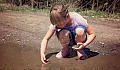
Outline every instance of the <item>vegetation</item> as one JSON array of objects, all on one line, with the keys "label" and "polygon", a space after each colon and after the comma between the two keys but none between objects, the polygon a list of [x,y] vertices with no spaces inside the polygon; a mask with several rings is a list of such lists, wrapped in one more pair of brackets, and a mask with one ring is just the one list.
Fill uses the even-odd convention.
[{"label": "vegetation", "polygon": [[102,17],[106,18],[109,17],[112,18],[110,17],[115,18],[119,18],[120,17],[120,13],[113,14],[111,13],[106,12],[102,11],[104,12],[100,11],[90,10],[87,10],[83,11],[77,12],[83,15],[94,17],[95,16]]},{"label": "vegetation", "polygon": [[120,1],[118,0],[0,0],[0,10],[9,9],[15,11],[29,11],[40,12],[42,11],[49,12],[49,10],[51,6],[51,4],[56,3],[63,3],[67,5],[69,5],[70,12],[71,11],[79,12],[81,14],[89,16],[94,16],[96,15],[102,17],[112,17],[116,18],[120,17]]},{"label": "vegetation", "polygon": [[26,8],[21,6],[21,7],[16,6],[12,6],[11,10],[14,11],[26,11],[39,12],[44,12],[48,13],[49,11],[49,9],[43,9],[31,8]]}]

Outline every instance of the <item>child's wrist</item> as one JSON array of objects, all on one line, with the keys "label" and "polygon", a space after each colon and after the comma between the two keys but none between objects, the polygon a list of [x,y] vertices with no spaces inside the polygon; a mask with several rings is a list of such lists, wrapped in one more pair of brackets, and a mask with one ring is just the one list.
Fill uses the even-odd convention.
[{"label": "child's wrist", "polygon": [[45,54],[45,53],[41,51],[41,55],[44,54]]},{"label": "child's wrist", "polygon": [[83,43],[84,48],[86,46],[88,45],[85,43]]}]

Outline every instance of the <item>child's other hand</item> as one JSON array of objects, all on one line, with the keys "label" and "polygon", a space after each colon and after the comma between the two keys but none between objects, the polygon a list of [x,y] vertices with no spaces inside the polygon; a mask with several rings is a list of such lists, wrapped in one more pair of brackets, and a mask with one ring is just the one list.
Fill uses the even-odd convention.
[{"label": "child's other hand", "polygon": [[84,45],[83,43],[77,43],[78,46],[79,44],[79,48],[72,47],[73,49],[77,51],[83,49]]},{"label": "child's other hand", "polygon": [[41,61],[45,64],[47,64],[48,60],[46,59],[45,54],[41,54]]}]

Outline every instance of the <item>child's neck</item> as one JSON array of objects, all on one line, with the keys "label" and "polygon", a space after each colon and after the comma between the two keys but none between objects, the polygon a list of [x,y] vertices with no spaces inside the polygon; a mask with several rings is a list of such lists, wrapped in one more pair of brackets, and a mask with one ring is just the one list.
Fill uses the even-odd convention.
[{"label": "child's neck", "polygon": [[69,16],[67,23],[68,26],[72,25],[73,23],[72,15],[70,13]]}]

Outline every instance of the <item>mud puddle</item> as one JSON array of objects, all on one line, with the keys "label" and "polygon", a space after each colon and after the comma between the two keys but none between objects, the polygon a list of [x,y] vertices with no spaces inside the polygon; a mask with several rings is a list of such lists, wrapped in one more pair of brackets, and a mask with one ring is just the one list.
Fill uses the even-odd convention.
[{"label": "mud puddle", "polygon": [[[49,60],[48,64],[42,64],[40,60],[40,51],[38,50],[41,50],[32,46],[30,47],[29,45],[29,47],[24,45],[20,45],[12,43],[4,43],[6,44],[1,44],[0,47],[0,70],[120,70],[120,55],[115,54],[111,54],[103,55],[99,53],[99,54],[92,56],[85,60],[77,61],[77,56],[70,58],[57,59],[55,56],[60,50],[61,49],[52,49],[48,48],[46,54],[47,58],[49,58]],[[97,53],[99,52],[94,52]]]}]

